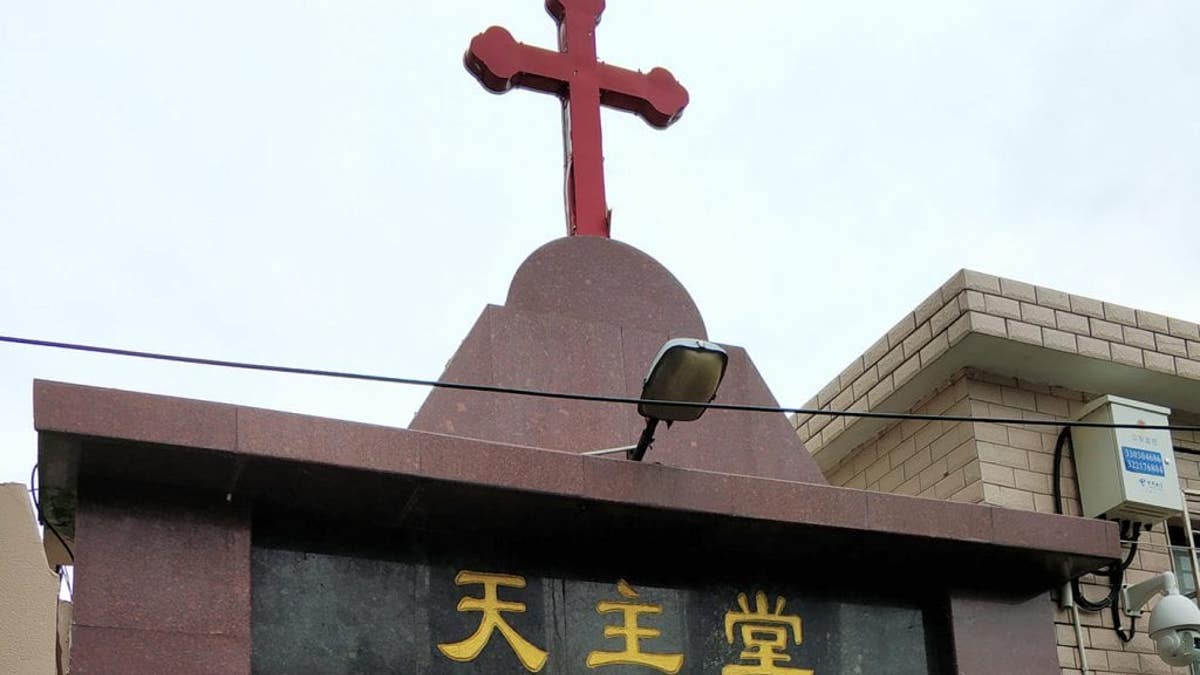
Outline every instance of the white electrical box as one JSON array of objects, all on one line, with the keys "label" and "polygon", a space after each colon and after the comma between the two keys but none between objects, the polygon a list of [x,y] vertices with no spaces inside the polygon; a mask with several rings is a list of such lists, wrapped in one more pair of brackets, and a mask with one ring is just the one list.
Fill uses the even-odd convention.
[{"label": "white electrical box", "polygon": [[[1103,428],[1073,427],[1071,434],[1083,516],[1154,524],[1170,517],[1182,515],[1183,505],[1170,431],[1139,428]],[[1081,421],[1145,426],[1168,425],[1170,409],[1114,396],[1102,396],[1084,407],[1077,419]]]}]

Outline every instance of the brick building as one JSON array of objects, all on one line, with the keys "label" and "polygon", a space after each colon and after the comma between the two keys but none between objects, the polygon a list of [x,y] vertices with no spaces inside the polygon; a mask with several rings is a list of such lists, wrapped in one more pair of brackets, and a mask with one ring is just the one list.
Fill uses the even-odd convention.
[{"label": "brick building", "polygon": [[[1096,396],[1111,394],[1169,407],[1173,424],[1194,425],[1200,422],[1200,327],[1190,322],[963,269],[932,293],[807,403],[805,408],[939,414],[1042,420],[1071,419]],[[801,415],[793,419],[797,432],[832,485],[1053,513],[1052,474],[1058,427],[963,422],[868,419]],[[1085,658],[1089,673],[1184,673],[1187,669],[1170,669],[1156,656],[1153,644],[1141,629],[1127,645],[1118,638],[1108,613],[1080,613],[1084,649],[1078,645],[1072,612],[1048,606],[1054,612],[1062,673],[1080,673]],[[1181,520],[1143,535],[1125,580],[1132,584],[1162,571],[1175,569],[1186,592],[1194,588]],[[1181,484],[1185,490],[1200,489],[1200,434],[1185,431],[1172,433]],[[1070,453],[1064,458],[1061,482],[1065,513],[1081,515]],[[1094,577],[1086,577],[1083,590],[1095,600],[1108,589]]]}]

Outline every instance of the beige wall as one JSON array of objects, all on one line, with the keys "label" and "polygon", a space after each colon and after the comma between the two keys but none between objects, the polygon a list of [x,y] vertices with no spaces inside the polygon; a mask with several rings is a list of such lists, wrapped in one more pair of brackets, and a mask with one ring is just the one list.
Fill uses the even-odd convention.
[{"label": "beige wall", "polygon": [[[907,421],[890,425],[882,434],[857,448],[828,474],[834,485],[971,502],[983,502],[1004,507],[1053,513],[1052,460],[1059,427]],[[964,369],[911,412],[1042,420],[1071,418],[1095,395]],[[1122,644],[1114,631],[1109,614],[1080,612],[1089,671],[1100,675],[1142,673],[1188,673],[1187,669],[1170,669],[1156,656],[1152,642],[1143,632],[1146,618],[1139,620],[1139,633],[1130,644]],[[1126,575],[1130,584],[1172,568],[1162,527],[1142,536],[1138,553]],[[1200,433],[1175,432],[1178,468],[1183,488],[1200,488]],[[1079,673],[1079,658],[1070,614],[1056,609],[1060,664],[1064,673]],[[1073,462],[1067,456],[1062,466],[1062,489],[1067,514],[1080,514]],[[1093,600],[1104,597],[1108,587],[1087,576],[1083,591]],[[1186,411],[1173,411],[1171,422],[1190,425],[1200,423],[1200,416]]]},{"label": "beige wall", "polygon": [[[1074,417],[1087,401],[1104,392],[1173,407],[1171,421],[1183,425],[1200,425],[1200,324],[964,269],[933,292],[803,406],[828,411],[906,412],[1053,421]],[[833,485],[1053,513],[1053,454],[1060,426],[932,421],[885,422],[881,420],[804,414],[792,418],[795,428]],[[1165,667],[1142,632],[1128,645],[1120,642],[1107,614],[1082,613],[1083,636],[1090,672],[1101,674],[1188,672]],[[1140,548],[1126,577],[1132,583],[1171,568],[1166,536],[1161,527],[1141,537]],[[1175,433],[1179,477],[1185,488],[1200,489],[1200,433]],[[1075,633],[1068,614],[1058,611],[1057,637],[1063,673],[1081,672]],[[1067,458],[1062,467],[1063,508],[1068,515],[1080,515],[1074,464]],[[1085,577],[1085,593],[1094,600],[1103,597],[1108,586]],[[1054,386],[1046,382],[1092,389],[1093,393]],[[1001,372],[1037,380],[1043,384],[993,374]],[[1200,512],[1200,501],[1192,501],[1193,513]]]},{"label": "beige wall", "polygon": [[[840,486],[969,502],[980,502],[983,497],[983,485],[970,423],[905,421],[890,427],[880,436],[857,449],[829,475],[830,483]],[[969,379],[961,372],[940,390],[914,408],[912,412],[924,414],[970,415]]]},{"label": "beige wall", "polygon": [[[1059,428],[978,424],[976,435],[986,502],[1013,508],[1053,512],[1052,481],[1052,457]],[[1096,395],[974,372],[969,390],[975,415],[1054,419],[1076,416],[1084,404]],[[1140,630],[1131,643],[1122,644],[1113,629],[1109,613],[1080,613],[1089,668],[1096,673],[1188,673],[1186,668],[1170,669],[1156,656],[1153,643],[1144,632],[1147,616],[1139,620]],[[1172,568],[1167,548],[1168,540],[1162,527],[1141,536],[1138,552],[1126,574],[1126,583],[1135,583]],[[1183,451],[1176,454],[1182,487],[1200,486],[1200,454],[1189,454],[1186,449],[1200,450],[1193,432],[1176,432],[1174,442]],[[1066,673],[1079,673],[1079,657],[1070,614],[1059,610],[1056,616],[1060,663]],[[1080,513],[1073,461],[1064,457],[1062,487],[1067,512],[1075,516]],[[1099,584],[1089,577],[1083,591],[1093,600],[1104,597],[1108,583]],[[1186,411],[1172,411],[1172,423],[1194,425],[1196,417]]]},{"label": "beige wall", "polygon": [[[1200,324],[968,270],[961,270],[930,295],[805,404],[805,408],[831,410],[911,410],[910,402],[895,403],[904,388],[911,388],[971,334],[1039,349],[1060,363],[1087,361],[1086,369],[1122,370],[1125,383],[1141,382],[1150,393],[1161,389],[1145,384],[1169,382],[1174,392],[1194,388],[1200,380]],[[827,475],[841,461],[840,452],[830,452],[855,427],[870,426],[871,421],[823,415],[800,415],[792,419],[797,432]],[[1103,391],[1154,402],[1147,393]]]},{"label": "beige wall", "polygon": [[0,484],[0,673],[48,675],[56,672],[56,646],[58,594],[59,583],[56,574],[48,568],[26,486],[13,483]]}]

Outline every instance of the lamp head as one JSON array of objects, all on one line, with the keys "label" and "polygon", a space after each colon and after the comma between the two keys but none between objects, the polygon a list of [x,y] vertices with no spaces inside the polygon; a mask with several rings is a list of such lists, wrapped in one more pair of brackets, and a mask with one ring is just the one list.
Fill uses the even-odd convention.
[{"label": "lamp head", "polygon": [[[644,380],[641,398],[649,400],[707,403],[712,401],[723,378],[728,360],[727,352],[718,345],[701,339],[672,339],[664,344],[652,363]],[[670,406],[641,403],[637,410],[643,417],[671,422],[680,421],[691,421],[699,418],[706,409],[701,406]]]}]

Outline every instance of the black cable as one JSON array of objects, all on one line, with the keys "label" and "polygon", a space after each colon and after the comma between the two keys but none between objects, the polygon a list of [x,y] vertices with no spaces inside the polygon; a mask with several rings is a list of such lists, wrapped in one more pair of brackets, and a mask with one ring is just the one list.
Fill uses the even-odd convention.
[{"label": "black cable", "polygon": [[1122,541],[1128,541],[1130,544],[1130,548],[1125,558],[1119,565],[1118,570],[1123,571],[1129,568],[1138,549],[1138,541],[1140,537],[1142,528],[1142,523],[1138,522],[1124,521],[1120,521],[1121,531],[1119,536]]},{"label": "black cable", "polygon": [[[0,342],[162,361],[248,370],[422,386],[468,391],[594,402],[646,405],[684,406],[746,412],[790,413],[820,416],[899,420],[970,422],[1035,426],[1062,426],[1055,448],[1053,462],[1053,493],[1055,512],[1062,515],[1061,472],[1064,445],[1071,428],[1138,428],[1150,430],[1185,431],[1200,431],[1200,426],[1186,425],[1155,425],[1030,419],[858,411],[839,411],[791,407],[651,400],[629,397],[573,393],[395,377],[348,372],[212,359],[0,335]],[[1124,642],[1131,641],[1135,631],[1136,617],[1127,635],[1121,628],[1117,613],[1117,598],[1124,573],[1136,553],[1141,524],[1134,523],[1131,547],[1125,560],[1108,571],[1112,591],[1102,602],[1089,601],[1081,592],[1078,577],[1071,582],[1076,601],[1084,610],[1097,611],[1112,607],[1115,630]],[[44,517],[35,490],[34,498],[39,520],[55,535],[74,562],[74,554],[59,533]],[[648,426],[642,436],[652,436],[653,427]]]},{"label": "black cable", "polygon": [[1061,468],[1064,444],[1069,436],[1070,427],[1064,427],[1059,434],[1056,441],[1053,457],[1052,476],[1052,488],[1055,512],[1060,515],[1064,514],[1061,490]]},{"label": "black cable", "polygon": [[1119,638],[1125,643],[1131,642],[1135,638],[1137,627],[1137,616],[1130,617],[1130,626],[1128,634],[1122,629],[1115,602],[1112,609],[1114,625]]},{"label": "black cable", "polygon": [[[1140,536],[1142,524],[1122,521],[1120,539],[1131,541],[1130,548],[1124,560],[1116,565],[1097,570],[1097,574],[1106,574],[1109,579],[1110,590],[1107,596],[1099,601],[1090,600],[1083,594],[1080,579],[1076,578],[1071,580],[1071,588],[1076,602],[1084,611],[1098,612],[1110,607],[1114,613],[1114,628],[1124,642],[1131,640],[1136,628],[1133,623],[1128,634],[1123,631],[1115,613],[1118,609],[1118,601],[1125,570],[1131,565],[1137,550],[1137,541]],[[1062,464],[1065,453],[1065,447],[1070,440],[1070,427],[1064,427],[1057,437],[1053,456],[1052,487],[1055,513],[1063,515],[1062,480]]]},{"label": "black cable", "polygon": [[[1094,601],[1090,600],[1083,595],[1081,587],[1080,578],[1071,579],[1071,586],[1073,595],[1076,602],[1080,608],[1090,612],[1099,612],[1105,609],[1116,605],[1119,594],[1119,583],[1115,586],[1111,584],[1112,577],[1109,576],[1110,583],[1110,589],[1108,594],[1100,601]],[[1105,573],[1103,569],[1097,570],[1096,574],[1100,574]]]},{"label": "black cable", "polygon": [[[1131,545],[1130,553],[1122,563],[1097,570],[1094,574],[1107,576],[1109,583],[1109,592],[1101,601],[1090,600],[1083,595],[1081,585],[1080,578],[1072,579],[1071,584],[1072,592],[1077,603],[1083,610],[1093,612],[1100,612],[1107,608],[1115,609],[1118,605],[1120,590],[1123,582],[1124,572],[1131,563],[1137,548],[1136,542]],[[1114,621],[1114,627],[1119,628],[1119,624]]]},{"label": "black cable", "polygon": [[[1119,603],[1120,602],[1114,601],[1109,606],[1111,618],[1115,632],[1123,643],[1127,643],[1133,640],[1136,633],[1136,623],[1137,617],[1131,617],[1128,633],[1123,628]],[[1121,578],[1113,580],[1114,586],[1119,589],[1121,587],[1123,579],[1123,573],[1121,573]]]},{"label": "black cable", "polygon": [[[1141,523],[1133,523],[1132,530],[1130,551],[1124,562],[1115,570],[1110,573],[1110,583],[1114,594],[1119,597],[1119,590],[1123,585],[1125,571],[1130,565],[1137,549],[1137,541],[1141,533]],[[1123,644],[1132,641],[1136,633],[1136,617],[1131,618],[1129,632],[1123,630],[1118,601],[1115,596],[1110,606],[1111,616],[1114,629]]]},{"label": "black cable", "polygon": [[53,525],[45,518],[41,505],[41,501],[38,494],[39,488],[35,487],[35,482],[38,472],[38,464],[35,463],[31,472],[30,481],[30,493],[33,499],[36,515],[39,523],[43,524],[54,535],[68,555],[73,565],[75,558],[72,550],[67,544],[64,539]]},{"label": "black cable", "polygon": [[1149,425],[1057,420],[882,412],[851,410],[838,411],[818,409],[723,403],[655,400],[621,396],[587,394],[438,381],[349,372],[212,359],[0,335],[0,342],[153,360],[247,370],[431,387],[448,389],[590,402],[701,408],[744,412],[789,413],[819,416],[896,420],[970,422],[1035,426],[1063,426],[1083,428],[1131,428],[1174,431],[1200,431],[1200,425]]}]

